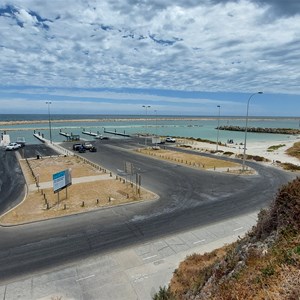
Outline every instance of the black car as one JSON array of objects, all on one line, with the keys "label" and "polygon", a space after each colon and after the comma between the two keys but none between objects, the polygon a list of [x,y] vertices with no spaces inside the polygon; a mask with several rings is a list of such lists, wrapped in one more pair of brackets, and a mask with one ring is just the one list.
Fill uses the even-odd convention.
[{"label": "black car", "polygon": [[91,152],[97,152],[97,148],[94,146],[93,146],[88,150]]},{"label": "black car", "polygon": [[73,145],[73,149],[74,151],[78,151],[80,147],[81,149],[82,145],[83,144],[78,143]]},{"label": "black car", "polygon": [[86,151],[86,149],[81,145],[82,146],[78,148],[78,152],[81,153],[85,153]]}]

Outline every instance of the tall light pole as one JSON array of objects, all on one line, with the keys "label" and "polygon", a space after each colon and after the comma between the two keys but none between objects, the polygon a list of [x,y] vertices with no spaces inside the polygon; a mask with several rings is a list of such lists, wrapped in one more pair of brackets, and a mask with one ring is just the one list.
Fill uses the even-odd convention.
[{"label": "tall light pole", "polygon": [[157,132],[158,134],[157,129],[157,110],[154,110],[155,114],[155,118],[156,130],[156,135],[155,142],[156,140],[155,145],[156,149],[157,147],[157,142],[158,136]]},{"label": "tall light pole", "polygon": [[148,105],[144,105],[141,107],[145,108],[146,112],[146,131],[145,142],[145,146],[147,146],[147,138],[148,128],[147,113],[148,108],[152,107]]},{"label": "tall light pole", "polygon": [[50,110],[50,106],[52,102],[51,101],[47,101],[46,103],[48,106],[48,111],[49,125],[50,140],[51,145],[52,143],[52,136],[51,123]]},{"label": "tall light pole", "polygon": [[218,151],[219,137],[219,132],[220,118],[220,110],[221,106],[219,105],[217,105],[218,109],[218,123],[217,134],[217,138],[216,151]]},{"label": "tall light pole", "polygon": [[243,160],[242,169],[244,172],[245,168],[246,152],[247,133],[248,127],[248,121],[249,109],[249,105],[251,98],[255,95],[259,94],[263,94],[263,92],[257,92],[252,94],[251,94],[249,98],[248,97],[247,108],[246,118],[245,133],[244,143]]}]

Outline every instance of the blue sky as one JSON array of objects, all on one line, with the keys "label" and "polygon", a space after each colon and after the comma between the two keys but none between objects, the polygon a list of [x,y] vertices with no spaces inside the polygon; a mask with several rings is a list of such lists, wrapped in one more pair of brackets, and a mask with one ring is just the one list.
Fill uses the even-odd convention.
[{"label": "blue sky", "polygon": [[246,113],[247,100],[252,93],[263,91],[263,95],[256,95],[251,99],[250,114],[256,116],[300,116],[300,2],[292,0],[204,0],[200,1],[186,0],[145,1],[127,0],[112,1],[64,0],[41,1],[37,0],[3,0],[0,5],[0,113],[47,113],[46,101],[51,100],[51,113],[106,114],[143,114],[143,105],[150,105],[149,113],[184,115],[217,115],[217,105],[221,105],[221,114],[238,116]]}]

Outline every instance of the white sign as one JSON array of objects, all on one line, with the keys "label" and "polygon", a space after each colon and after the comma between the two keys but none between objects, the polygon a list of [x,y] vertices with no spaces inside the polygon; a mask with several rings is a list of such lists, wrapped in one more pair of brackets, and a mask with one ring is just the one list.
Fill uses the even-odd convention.
[{"label": "white sign", "polygon": [[65,188],[71,185],[72,183],[71,177],[71,173],[69,169],[53,174],[53,187],[54,193],[56,193]]}]

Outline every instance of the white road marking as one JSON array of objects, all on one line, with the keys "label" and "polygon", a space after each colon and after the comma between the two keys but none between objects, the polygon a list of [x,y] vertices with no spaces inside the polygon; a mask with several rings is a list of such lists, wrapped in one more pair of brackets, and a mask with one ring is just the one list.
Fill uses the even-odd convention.
[{"label": "white road marking", "polygon": [[240,227],[238,228],[237,228],[233,230],[234,232],[237,231],[241,230],[245,227]]},{"label": "white road marking", "polygon": [[95,277],[95,275],[92,275],[82,278],[76,280],[76,282],[77,282],[88,279],[94,277]]},{"label": "white road marking", "polygon": [[154,256],[148,256],[150,257],[143,258],[143,260],[147,260],[158,256],[156,255],[152,255]]},{"label": "white road marking", "polygon": [[205,241],[205,239],[204,239],[197,241],[192,244],[196,244],[201,243]]}]

